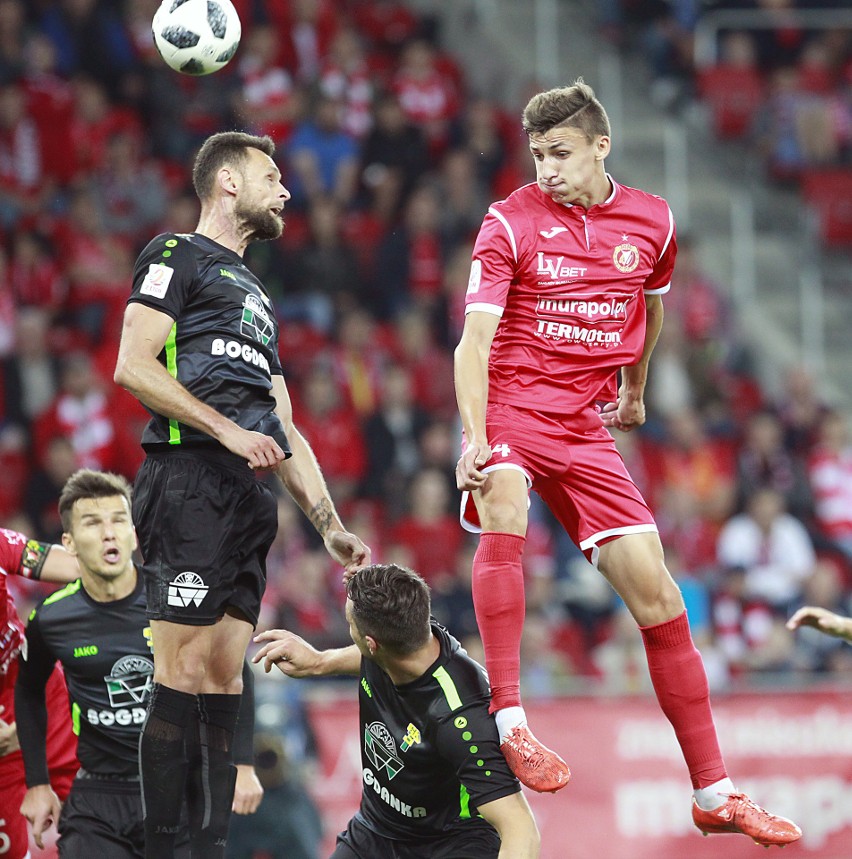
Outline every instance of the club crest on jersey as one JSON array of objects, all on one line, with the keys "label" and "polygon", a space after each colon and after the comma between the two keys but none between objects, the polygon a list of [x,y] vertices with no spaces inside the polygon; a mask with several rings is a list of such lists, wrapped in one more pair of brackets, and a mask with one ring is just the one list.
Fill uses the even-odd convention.
[{"label": "club crest on jersey", "polygon": [[419,744],[421,741],[421,735],[418,729],[413,723],[409,723],[406,734],[403,739],[400,746],[401,752],[406,752],[411,746]]},{"label": "club crest on jersey", "polygon": [[639,252],[637,247],[629,242],[625,242],[615,247],[613,254],[613,261],[617,269],[623,273],[629,273],[634,271],[637,267],[639,263]]},{"label": "club crest on jersey", "polygon": [[241,326],[241,333],[264,345],[268,345],[273,333],[273,321],[258,297],[249,292],[245,299],[242,313]]},{"label": "club crest on jersey", "polygon": [[152,660],[136,655],[130,655],[121,658],[113,666],[109,675],[104,677],[111,706],[115,708],[127,707],[136,704],[145,704],[152,690],[154,666]]},{"label": "club crest on jersey", "polygon": [[179,574],[168,586],[168,595],[167,599],[168,605],[178,607],[186,607],[193,603],[198,608],[205,597],[209,589],[204,583],[201,577],[195,572],[188,571]]},{"label": "club crest on jersey", "polygon": [[381,722],[373,722],[365,727],[364,736],[365,755],[378,772],[385,770],[390,781],[405,767],[398,755],[396,745],[392,736],[385,725]]}]

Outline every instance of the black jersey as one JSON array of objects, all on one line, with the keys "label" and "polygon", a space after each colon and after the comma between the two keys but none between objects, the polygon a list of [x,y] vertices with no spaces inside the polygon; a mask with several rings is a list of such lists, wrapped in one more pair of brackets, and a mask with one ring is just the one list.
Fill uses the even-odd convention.
[{"label": "black jersey", "polygon": [[[16,702],[19,725],[23,720],[23,710],[18,708],[18,701],[25,703],[31,693],[43,695],[44,686],[57,660],[64,666],[74,730],[78,737],[78,758],[84,769],[93,773],[133,776],[138,774],[138,741],[152,687],[154,669],[142,576],[138,575],[135,590],[125,598],[111,602],[97,602],[90,597],[79,579],[46,598],[30,615],[26,633],[26,655],[20,664]],[[28,785],[46,783],[43,747],[36,753],[25,745],[29,732],[20,731]]]},{"label": "black jersey", "polygon": [[386,673],[374,663],[362,658],[359,694],[363,791],[359,817],[371,830],[391,839],[421,841],[448,835],[459,828],[489,826],[477,813],[477,806],[517,792],[521,789],[500,751],[498,733],[493,717],[489,715],[489,685],[483,669],[465,653],[456,639],[433,620],[432,628],[440,643],[440,656],[424,675],[412,683],[395,686]]},{"label": "black jersey", "polygon": [[[196,234],[161,234],[151,241],[136,260],[132,292],[127,302],[138,302],[171,316],[175,322],[158,360],[195,397],[244,428],[273,436],[285,452],[289,452],[281,423],[274,411],[275,401],[272,392],[272,375],[283,375],[278,352],[278,327],[271,303],[261,283],[244,264],[240,256],[207,237]],[[142,443],[147,450],[181,444],[215,444],[208,434],[149,410],[153,416],[143,434]]]}]

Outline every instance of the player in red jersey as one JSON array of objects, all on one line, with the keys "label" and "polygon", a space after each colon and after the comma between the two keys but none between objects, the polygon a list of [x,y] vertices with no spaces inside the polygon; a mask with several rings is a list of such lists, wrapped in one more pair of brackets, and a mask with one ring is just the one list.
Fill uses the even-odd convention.
[{"label": "player in red jersey", "polygon": [[[14,686],[18,671],[18,656],[24,641],[24,627],[7,586],[7,576],[20,575],[28,578],[67,584],[79,577],[76,560],[61,547],[29,539],[19,532],[0,528],[0,855],[5,859],[22,859],[29,855],[27,822],[20,812],[21,803],[26,792],[23,763],[15,729]],[[61,669],[57,669],[50,678],[46,693],[49,713],[47,751],[51,783],[58,796],[64,801],[78,768],[76,756],[76,738],[73,733],[66,688]]]},{"label": "player in red jersey", "polygon": [[473,564],[473,594],[503,751],[521,781],[539,791],[558,791],[571,777],[565,761],[538,741],[527,726],[519,689],[519,647],[524,619],[524,591],[521,561],[527,525],[528,490],[536,490],[575,542],[621,596],[642,631],[654,688],[681,746],[694,786],[693,820],[703,832],[739,831],[766,845],[788,843],[802,836],[796,824],[765,812],[733,788],[719,750],[702,659],[693,644],[680,591],[667,570],[654,517],[627,472],[608,429],[632,430],[646,420],[643,399],[649,361],[663,321],[662,295],[669,290],[676,254],[675,221],[662,198],[618,184],[605,172],[604,161],[611,148],[608,115],[589,86],[579,80],[573,85],[540,93],[530,100],[522,117],[538,179],[490,207],[476,241],[466,301],[465,326],[455,354],[456,391],[466,442],[457,467],[463,525],[482,534]]}]

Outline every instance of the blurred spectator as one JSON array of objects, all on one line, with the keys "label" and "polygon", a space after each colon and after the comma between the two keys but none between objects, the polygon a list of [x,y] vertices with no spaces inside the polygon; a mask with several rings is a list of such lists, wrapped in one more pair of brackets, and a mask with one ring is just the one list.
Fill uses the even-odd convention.
[{"label": "blurred spectator", "polygon": [[42,167],[40,137],[38,127],[26,110],[26,95],[22,86],[17,82],[0,84],[0,228],[7,229],[16,225],[20,219],[36,216],[48,198],[50,188]]},{"label": "blurred spectator", "polygon": [[62,269],[53,252],[52,244],[44,235],[28,229],[19,229],[13,234],[11,258],[8,265],[8,282],[17,305],[37,307],[42,309],[58,320],[58,312],[63,306],[67,297],[68,285]]},{"label": "blurred spectator", "polygon": [[371,305],[379,319],[390,319],[412,305],[427,314],[438,306],[442,298],[443,276],[442,270],[443,252],[440,229],[441,203],[436,188],[430,184],[423,184],[413,192],[406,203],[401,226],[389,232],[378,250]]},{"label": "blurred spectator", "polygon": [[144,157],[142,151],[142,141],[136,133],[125,129],[116,131],[106,140],[104,163],[94,176],[90,186],[94,203],[98,207],[103,222],[109,225],[110,233],[135,242],[147,238],[156,224],[161,221],[166,211],[167,199],[164,177],[155,162]]},{"label": "blurred spectator", "polygon": [[[21,80],[26,94],[28,112],[38,128],[43,170],[52,179],[59,181],[68,177],[68,152],[70,125],[73,106],[73,92],[71,84],[56,72],[56,49],[52,42],[43,34],[33,33],[26,40],[25,69]],[[148,38],[151,42],[149,21]]]},{"label": "blurred spectator", "polygon": [[134,55],[130,38],[117,7],[102,0],[59,0],[46,6],[40,15],[39,26],[55,45],[58,56],[58,69],[65,77],[80,71],[103,83],[113,97],[120,95],[124,76],[132,67]]},{"label": "blurred spectator", "polygon": [[400,509],[406,487],[420,466],[419,441],[429,422],[429,413],[423,409],[415,393],[411,373],[401,366],[387,366],[382,375],[378,407],[364,422],[364,436],[367,448],[367,466],[361,492],[367,497],[382,500],[390,510]]},{"label": "blurred spectator", "polygon": [[713,128],[718,138],[733,139],[748,136],[753,129],[754,116],[758,112],[765,97],[765,82],[757,62],[757,50],[753,35],[744,31],[734,31],[722,35],[720,46],[720,57],[716,64],[699,72],[698,79],[698,93],[710,108]]},{"label": "blurred spectator", "polygon": [[464,533],[458,524],[457,514],[451,507],[451,499],[444,474],[431,469],[423,469],[416,474],[409,483],[409,503],[407,511],[391,529],[391,540],[406,546],[411,554],[411,564],[431,586],[440,589],[444,580],[450,579],[456,574],[456,557],[464,538]]},{"label": "blurred spectator", "polygon": [[18,79],[24,71],[26,42],[25,37],[25,8],[21,0],[0,0],[0,84]]},{"label": "blurred spectator", "polygon": [[66,145],[62,178],[66,182],[81,182],[101,169],[105,161],[108,139],[118,130],[128,130],[141,133],[140,121],[131,111],[111,103],[106,86],[92,78],[78,73],[72,80],[73,106],[69,124],[69,137]]},{"label": "blurred spectator", "polygon": [[434,46],[424,39],[415,39],[402,50],[397,71],[392,80],[392,87],[408,120],[422,129],[429,143],[431,156],[435,158],[441,153],[448,142],[450,134],[450,123],[458,113],[460,95],[453,80],[439,67],[437,52]]},{"label": "blurred spectator", "polygon": [[357,417],[343,395],[326,361],[317,361],[303,381],[298,404],[299,430],[304,436],[322,465],[323,473],[331,494],[339,505],[343,505],[354,496],[366,472],[367,462],[364,441]]},{"label": "blurred spectator", "polygon": [[308,323],[318,331],[326,335],[332,332],[334,321],[347,308],[356,303],[363,290],[357,255],[347,242],[343,232],[343,216],[340,205],[332,198],[318,197],[311,203],[308,214],[309,232],[307,239],[288,256],[287,285],[275,303],[281,319]]},{"label": "blurred spectator", "polygon": [[807,458],[817,441],[822,420],[829,410],[827,403],[822,399],[818,382],[813,373],[804,366],[796,365],[787,369],[783,378],[783,389],[775,408],[784,428],[784,445],[794,456]]},{"label": "blurred spectator", "polygon": [[467,149],[457,148],[446,151],[442,157],[438,166],[438,190],[442,200],[440,219],[444,246],[452,246],[456,241],[473,237],[480,225],[483,215],[487,211],[491,201],[490,190],[487,185],[480,180],[477,174],[475,155]]},{"label": "blurred spectator", "polygon": [[848,563],[852,564],[852,441],[849,434],[849,420],[845,414],[835,411],[824,414],[819,426],[818,439],[808,462],[808,475],[814,500],[815,522],[822,547],[838,550],[843,553]]},{"label": "blurred spectator", "polygon": [[769,410],[761,410],[750,415],[747,421],[744,436],[737,452],[737,475],[738,509],[742,509],[748,496],[758,489],[765,488],[773,489],[783,497],[786,509],[800,520],[808,521],[813,513],[808,478],[802,462],[798,460],[783,446],[783,426],[775,413]]},{"label": "blurred spectator", "polygon": [[814,573],[816,561],[813,545],[806,529],[802,523],[785,511],[783,498],[775,489],[763,488],[755,491],[749,498],[744,512],[733,517],[722,527],[718,542],[718,560],[726,570],[742,570],[744,574],[743,593],[745,597],[762,601],[780,616],[786,618],[794,605],[800,602],[804,584]]},{"label": "blurred spectator", "polygon": [[348,626],[343,613],[343,598],[333,599],[330,595],[335,591],[331,584],[331,575],[338,575],[324,548],[314,548],[303,553],[298,563],[291,567],[279,590],[279,598],[275,606],[275,627],[289,630],[303,636],[310,636],[312,642],[317,641],[316,646],[323,649],[347,646],[349,642]]},{"label": "blurred spectator", "polygon": [[94,343],[105,337],[118,340],[122,315],[132,275],[132,244],[111,231],[99,209],[93,192],[82,190],[75,193],[71,200],[67,216],[57,229],[56,240],[68,275],[70,287],[68,305],[73,314],[76,326]]},{"label": "blurred spectator", "polygon": [[372,412],[377,406],[382,375],[389,359],[388,349],[380,337],[379,328],[370,313],[362,307],[354,307],[345,310],[337,321],[336,342],[330,352],[334,377],[338,385],[345,394],[358,416],[362,418]]},{"label": "blurred spectator", "polygon": [[225,859],[253,859],[261,855],[267,859],[318,859],[322,834],[322,822],[319,811],[304,778],[288,758],[281,736],[267,732],[258,732],[255,737],[255,769],[265,794],[257,811],[250,815],[233,815],[229,828]]},{"label": "blurred spectator", "polygon": [[418,31],[419,23],[415,13],[403,0],[372,0],[365,2],[354,1],[350,4],[352,17],[358,29],[369,41],[374,51],[380,55],[390,58],[397,56],[403,45]]},{"label": "blurred spectator", "polygon": [[96,374],[89,356],[81,351],[64,357],[61,368],[60,391],[49,406],[35,421],[33,427],[33,441],[36,460],[44,464],[51,441],[57,437],[66,438],[71,442],[76,459],[77,468],[116,471],[132,478],[142,457],[129,457],[122,436],[123,430],[119,416],[113,412],[105,384]]},{"label": "blurred spectator", "polygon": [[430,318],[415,308],[411,308],[402,312],[395,321],[394,325],[397,347],[397,357],[410,373],[415,398],[422,408],[433,415],[448,420],[455,419],[457,412],[453,379],[452,360],[447,349],[439,346],[435,341]]},{"label": "blurred spectator", "polygon": [[271,136],[280,147],[289,137],[295,120],[301,108],[301,95],[296,89],[290,73],[279,63],[280,49],[278,30],[267,24],[258,24],[252,28],[240,49],[237,70],[240,85],[234,96],[235,112],[249,133]]},{"label": "blurred spectator", "polygon": [[312,84],[317,80],[323,61],[328,55],[330,47],[338,26],[338,18],[331,0],[266,0],[263,4],[271,24],[285,37],[282,46],[282,59],[285,66],[299,83]]},{"label": "blurred spectator", "polygon": [[466,535],[456,555],[454,575],[442,578],[434,583],[432,591],[432,608],[435,618],[440,622],[457,638],[461,641],[468,638],[479,638],[479,634],[471,592],[472,564],[476,548],[476,542]]},{"label": "blurred spectator", "polygon": [[371,127],[372,115],[373,84],[360,36],[356,30],[347,27],[338,31],[331,44],[328,56],[319,75],[319,85],[320,91],[341,104],[342,115],[341,128],[355,139],[362,139]]},{"label": "blurred spectator", "polygon": [[[501,125],[502,119],[497,105],[484,98],[475,98],[467,104],[459,120],[459,127],[454,139],[454,146],[468,151],[475,161],[475,175],[481,187],[487,189],[488,201],[494,199],[494,181],[507,157],[507,150],[504,140],[504,131]],[[487,210],[483,209],[481,215]],[[517,187],[524,183],[520,182]]]},{"label": "blurred spectator", "polygon": [[36,307],[21,307],[16,314],[15,351],[3,359],[1,380],[3,397],[3,428],[14,426],[28,434],[33,422],[43,414],[54,400],[59,389],[60,367],[59,358],[51,352],[49,340],[50,318],[46,310]]},{"label": "blurred spectator", "polygon": [[70,439],[61,435],[54,435],[47,440],[42,455],[38,458],[36,467],[27,483],[23,499],[23,508],[33,527],[32,533],[39,534],[39,539],[52,542],[61,542],[63,528],[58,511],[58,502],[61,491],[68,478],[80,467],[77,453]]},{"label": "blurred spectator", "polygon": [[386,93],[378,99],[374,109],[374,125],[362,143],[360,153],[360,182],[368,205],[381,219],[389,221],[396,215],[413,187],[428,165],[428,154],[425,136],[419,128],[409,122],[396,96]]},{"label": "blurred spectator", "polygon": [[287,177],[287,187],[292,196],[290,205],[304,208],[320,197],[330,197],[345,209],[353,199],[357,187],[358,151],[356,143],[341,127],[341,102],[324,95],[320,95],[312,100],[312,116],[297,124],[287,144],[286,152],[291,171]]}]

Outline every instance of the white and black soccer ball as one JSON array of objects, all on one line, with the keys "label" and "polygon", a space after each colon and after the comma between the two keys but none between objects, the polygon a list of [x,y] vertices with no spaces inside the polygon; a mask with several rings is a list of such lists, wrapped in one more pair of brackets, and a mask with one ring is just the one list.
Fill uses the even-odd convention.
[{"label": "white and black soccer ball", "polygon": [[236,52],[241,36],[241,22],[231,0],[163,0],[153,18],[152,29],[155,46],[163,59],[173,70],[190,75],[207,75],[220,69],[230,61]]}]

